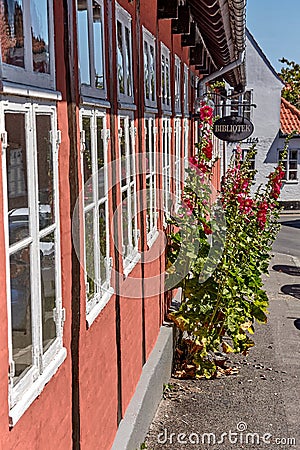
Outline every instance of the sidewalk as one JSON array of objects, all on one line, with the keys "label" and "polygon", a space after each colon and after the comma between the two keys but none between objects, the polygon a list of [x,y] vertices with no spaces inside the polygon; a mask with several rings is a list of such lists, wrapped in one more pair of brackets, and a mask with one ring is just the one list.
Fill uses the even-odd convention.
[{"label": "sidewalk", "polygon": [[239,374],[214,380],[180,380],[171,378],[169,387],[153,421],[146,439],[147,449],[221,450],[240,449],[254,450],[265,449],[300,449],[300,263],[291,256],[276,254],[270,263],[270,277],[266,278],[265,285],[270,301],[268,325],[256,325],[256,332],[254,338],[256,345],[250,352],[247,358],[237,354],[231,357],[231,365],[239,369]]}]

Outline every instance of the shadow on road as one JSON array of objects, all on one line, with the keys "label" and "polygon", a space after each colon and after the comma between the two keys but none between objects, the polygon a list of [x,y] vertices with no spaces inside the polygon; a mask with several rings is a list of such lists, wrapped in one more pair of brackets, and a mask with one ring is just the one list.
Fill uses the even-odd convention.
[{"label": "shadow on road", "polygon": [[300,284],[293,284],[291,285],[285,285],[281,287],[281,291],[285,294],[290,295],[298,299],[300,299]]},{"label": "shadow on road", "polygon": [[281,221],[281,225],[290,227],[297,228],[299,229],[300,227],[300,219],[295,219],[297,220],[293,220]]},{"label": "shadow on road", "polygon": [[300,329],[300,319],[299,318],[295,320],[294,321],[294,325],[299,331]]},{"label": "shadow on road", "polygon": [[278,264],[280,265],[275,265],[271,268],[274,270],[278,272],[282,272],[292,276],[300,276],[300,267],[298,267],[290,265],[282,265]]}]

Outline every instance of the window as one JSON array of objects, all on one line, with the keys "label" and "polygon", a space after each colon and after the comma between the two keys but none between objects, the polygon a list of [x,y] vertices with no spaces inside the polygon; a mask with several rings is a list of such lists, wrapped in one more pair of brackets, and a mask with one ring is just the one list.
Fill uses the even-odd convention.
[{"label": "window", "polygon": [[162,176],[163,180],[162,184],[163,196],[163,210],[168,217],[171,207],[171,136],[172,132],[171,123],[171,119],[167,118],[162,118],[162,134],[163,132],[162,141]]},{"label": "window", "polygon": [[252,91],[248,90],[250,91],[247,91],[243,94],[236,97],[231,100],[230,108],[231,110],[231,115],[236,116],[241,116],[247,118],[249,121],[251,117],[251,109]]},{"label": "window", "polygon": [[163,44],[161,42],[161,93],[162,105],[162,109],[170,111],[171,110],[170,77],[170,52],[167,47]]},{"label": "window", "polygon": [[81,88],[82,94],[91,96],[104,97],[106,93],[105,88],[105,71],[103,17],[103,0],[77,0],[77,19],[78,41],[79,61]]},{"label": "window", "polygon": [[183,130],[184,134],[183,138],[184,148],[184,175],[182,178],[183,182],[185,180],[187,175],[186,172],[187,167],[188,169],[189,163],[188,159],[189,157],[189,119],[185,118],[184,117],[183,123],[184,121]]},{"label": "window", "polygon": [[107,166],[107,131],[105,127],[105,118],[104,114],[91,110],[81,110],[82,159],[84,190],[84,208],[85,256],[84,261],[86,285],[86,311],[88,324],[91,324],[112,295],[113,291],[110,285],[110,281],[112,262],[110,257],[109,234],[108,199]]},{"label": "window", "polygon": [[156,94],[156,72],[155,49],[155,38],[143,27],[143,37],[144,67],[144,91],[145,105],[151,107],[157,107]]},{"label": "window", "polygon": [[120,176],[121,184],[122,206],[122,244],[123,266],[125,274],[129,273],[139,259],[138,248],[139,231],[137,227],[137,192],[136,181],[135,158],[135,136],[136,132],[131,115],[127,114],[119,114],[119,138],[120,160]]},{"label": "window", "polygon": [[181,111],[181,62],[178,56],[176,54],[175,57],[174,73],[175,85],[175,112],[180,113]]},{"label": "window", "polygon": [[132,103],[133,103],[133,90],[132,67],[132,54],[131,31],[131,16],[122,8],[116,3],[116,9],[117,21],[116,25],[117,31],[117,67],[118,89],[119,99]]},{"label": "window", "polygon": [[181,189],[182,178],[181,162],[182,164],[181,155],[181,119],[176,117],[175,122],[175,191],[176,203],[178,206],[181,202]]},{"label": "window", "polygon": [[298,181],[298,149],[288,149],[287,154],[285,158],[283,158],[283,153],[284,151],[280,149],[279,152],[279,161],[282,161],[285,169],[285,175],[284,180],[289,181]]},{"label": "window", "polygon": [[187,65],[185,63],[184,65],[184,87],[183,85],[184,91],[184,113],[186,116],[189,112],[189,70]]},{"label": "window", "polygon": [[[253,155],[253,156],[250,160],[249,158],[250,166],[250,170],[255,170],[255,155]],[[247,149],[242,149],[242,160],[244,161],[249,150]]]},{"label": "window", "polygon": [[66,356],[65,350],[62,346],[62,336],[64,313],[61,300],[58,192],[58,172],[57,157],[58,149],[55,108],[29,104],[6,103],[4,107],[3,140],[4,159],[3,168],[7,197],[5,208],[6,212],[7,276],[9,331],[9,360],[10,364],[9,383],[9,401],[11,426],[15,423],[50,379]]},{"label": "window", "polygon": [[147,212],[146,216],[147,228],[147,241],[149,245],[155,240],[157,233],[157,205],[156,170],[156,134],[155,121],[154,117],[146,117],[145,120],[145,129],[146,151],[146,179],[147,201]]},{"label": "window", "polygon": [[3,79],[23,84],[34,85],[45,88],[50,88],[54,89],[55,85],[54,80],[54,57],[53,4],[52,0],[33,0],[29,1],[21,0],[0,0],[1,42],[2,63]]}]

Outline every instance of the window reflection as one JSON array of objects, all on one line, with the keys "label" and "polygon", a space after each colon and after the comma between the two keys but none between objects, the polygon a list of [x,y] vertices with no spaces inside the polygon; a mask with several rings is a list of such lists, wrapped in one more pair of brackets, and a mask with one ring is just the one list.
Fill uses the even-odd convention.
[{"label": "window reflection", "polygon": [[25,133],[25,115],[20,113],[7,113],[5,116],[5,126],[7,133],[7,144],[6,155],[7,174],[8,185],[7,183],[8,199],[9,237],[10,245],[28,236],[29,232],[28,203],[27,176],[27,153]]},{"label": "window reflection", "polygon": [[132,89],[131,70],[131,56],[130,37],[130,32],[128,28],[126,26],[125,28],[125,32],[126,52],[126,60],[125,58],[126,63],[126,67],[127,85],[127,95],[130,96],[132,95]]},{"label": "window reflection", "polygon": [[94,48],[94,53],[95,75],[95,87],[99,89],[104,89],[104,79],[103,56],[103,36],[102,21],[102,17],[101,6],[95,1],[93,1],[93,14]]},{"label": "window reflection", "polygon": [[79,60],[80,70],[80,76],[82,84],[90,85],[90,69],[89,46],[88,19],[88,13],[87,0],[78,0],[77,2],[78,6],[77,11],[77,17],[78,39]]},{"label": "window reflection", "polygon": [[38,173],[39,217],[39,227],[42,229],[54,223],[54,193],[53,162],[52,145],[50,140],[51,126],[51,119],[50,115],[36,115],[37,135],[37,151]]},{"label": "window reflection", "polygon": [[50,67],[49,60],[50,62],[49,47],[49,37],[48,14],[48,0],[31,0],[30,4],[31,20],[32,49],[33,67],[34,71],[44,73],[50,73]]},{"label": "window reflection", "polygon": [[53,341],[56,337],[56,327],[54,319],[54,310],[56,303],[56,284],[55,269],[56,265],[55,258],[55,236],[53,232],[40,240],[40,268],[42,303],[42,322],[43,350],[45,353]]},{"label": "window reflection", "polygon": [[83,162],[84,184],[84,199],[85,205],[89,204],[89,203],[93,202],[93,191],[92,168],[92,154],[91,131],[91,119],[88,117],[83,117],[82,122],[82,127],[85,137],[84,143]]},{"label": "window reflection", "polygon": [[32,364],[32,345],[31,322],[31,295],[30,272],[30,245],[10,255],[10,277],[11,299],[12,333],[12,341],[13,359],[15,363],[15,373],[14,382],[17,382],[21,376],[25,374]]},{"label": "window reflection", "polygon": [[106,208],[105,203],[103,203],[99,205],[99,232],[100,262],[100,273],[101,285],[105,282],[107,278],[106,267],[105,259],[107,251],[106,250],[107,243],[106,240]]},{"label": "window reflection", "polygon": [[1,37],[1,41],[2,61],[7,64],[22,67],[24,67],[24,34],[23,11],[23,0],[0,0],[0,15]]},{"label": "window reflection", "polygon": [[86,279],[87,286],[86,287],[87,300],[92,299],[96,293],[96,285],[95,281],[96,277],[95,270],[95,265],[94,261],[95,257],[94,248],[94,209],[93,209],[85,213],[85,268],[87,281]]},{"label": "window reflection", "polygon": [[124,61],[123,63],[124,57],[123,53],[122,34],[122,25],[118,20],[117,23],[117,63],[118,67],[117,72],[118,76],[119,88],[119,92],[124,94],[125,92],[124,79]]}]

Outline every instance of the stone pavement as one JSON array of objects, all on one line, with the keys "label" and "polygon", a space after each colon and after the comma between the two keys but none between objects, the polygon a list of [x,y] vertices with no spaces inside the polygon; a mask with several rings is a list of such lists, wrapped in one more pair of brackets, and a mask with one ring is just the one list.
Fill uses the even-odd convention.
[{"label": "stone pavement", "polygon": [[270,264],[270,277],[266,278],[265,285],[270,301],[270,312],[267,325],[256,325],[254,339],[256,344],[247,357],[235,354],[231,359],[231,365],[239,369],[238,374],[214,380],[181,380],[172,378],[145,440],[148,449],[220,450],[243,449],[251,450],[268,449],[300,449],[300,263],[294,257],[276,253]]}]

